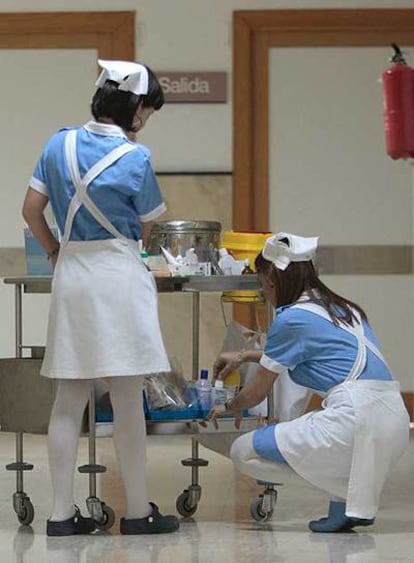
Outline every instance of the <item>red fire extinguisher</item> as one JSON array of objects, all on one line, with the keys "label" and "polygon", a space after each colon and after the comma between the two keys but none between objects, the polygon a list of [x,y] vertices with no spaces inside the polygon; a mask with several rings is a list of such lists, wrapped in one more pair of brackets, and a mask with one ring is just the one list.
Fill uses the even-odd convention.
[{"label": "red fire extinguisher", "polygon": [[407,64],[400,49],[397,44],[391,44],[394,50],[394,54],[390,60],[391,66],[384,71],[382,75],[382,79],[384,98],[384,110],[385,132],[386,150],[388,155],[395,159],[404,159],[414,157],[414,69]]}]

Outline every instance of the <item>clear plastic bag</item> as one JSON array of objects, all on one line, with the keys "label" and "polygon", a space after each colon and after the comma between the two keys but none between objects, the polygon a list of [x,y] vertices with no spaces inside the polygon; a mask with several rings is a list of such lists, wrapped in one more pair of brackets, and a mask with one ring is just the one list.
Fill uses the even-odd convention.
[{"label": "clear plastic bag", "polygon": [[171,372],[166,372],[153,374],[145,376],[145,392],[148,408],[150,410],[179,410],[191,407],[193,403],[193,397],[189,383],[184,377],[182,367],[175,358],[170,360],[171,368]]},{"label": "clear plastic bag", "polygon": [[[221,352],[241,351],[244,350],[263,349],[265,341],[265,335],[264,333],[252,330],[235,321],[231,321],[228,325],[226,335],[222,345]],[[254,375],[258,365],[254,363],[244,363],[239,367],[239,371],[241,378],[241,387]]]}]

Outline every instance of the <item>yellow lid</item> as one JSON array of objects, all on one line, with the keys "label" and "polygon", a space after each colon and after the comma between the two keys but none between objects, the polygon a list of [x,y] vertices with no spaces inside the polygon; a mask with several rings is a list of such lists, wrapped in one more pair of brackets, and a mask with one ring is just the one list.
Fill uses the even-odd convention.
[{"label": "yellow lid", "polygon": [[259,253],[262,249],[266,241],[272,234],[267,232],[265,233],[259,232],[230,231],[226,231],[222,234],[221,241],[222,246],[229,249],[241,250],[245,250],[249,251],[253,250]]}]

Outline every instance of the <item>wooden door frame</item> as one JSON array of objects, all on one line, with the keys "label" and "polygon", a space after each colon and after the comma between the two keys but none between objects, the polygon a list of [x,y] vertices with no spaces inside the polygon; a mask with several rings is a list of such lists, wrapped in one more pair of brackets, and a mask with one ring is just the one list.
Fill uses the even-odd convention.
[{"label": "wooden door frame", "polygon": [[[281,10],[235,11],[233,15],[233,229],[238,230],[250,230],[267,232],[269,228],[269,52],[272,47],[381,47],[396,43],[402,46],[414,45],[414,9],[357,9],[319,10]],[[234,314],[235,318],[248,326],[254,326],[252,307],[249,311],[236,305]],[[414,396],[411,391],[402,394],[412,418],[414,410]]]},{"label": "wooden door frame", "polygon": [[97,58],[132,60],[136,59],[135,48],[135,12],[127,11],[100,11],[98,12],[38,12],[0,13],[0,49],[97,49]]},{"label": "wooden door frame", "polygon": [[281,10],[235,11],[233,15],[233,229],[238,230],[253,230],[265,232],[269,229],[269,50],[276,47],[363,47],[386,46],[394,42],[403,45],[414,45],[414,10],[406,9],[355,9],[339,10]]}]

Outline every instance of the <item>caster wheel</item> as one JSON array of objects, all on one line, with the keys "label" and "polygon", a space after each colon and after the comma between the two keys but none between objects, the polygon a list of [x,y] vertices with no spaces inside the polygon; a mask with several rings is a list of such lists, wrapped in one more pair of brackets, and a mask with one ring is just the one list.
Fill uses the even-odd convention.
[{"label": "caster wheel", "polygon": [[197,503],[194,507],[189,506],[188,502],[189,500],[189,496],[188,492],[184,491],[181,495],[178,496],[176,503],[177,512],[184,517],[191,517],[197,510],[198,506]]},{"label": "caster wheel", "polygon": [[17,517],[20,524],[25,525],[30,525],[32,522],[34,518],[34,509],[33,505],[28,497],[23,500],[22,506],[22,510],[17,513]]},{"label": "caster wheel", "polygon": [[258,522],[266,522],[272,518],[273,514],[273,509],[266,513],[263,509],[263,497],[258,497],[251,503],[250,510],[251,517]]},{"label": "caster wheel", "polygon": [[99,521],[95,521],[95,524],[98,529],[103,530],[107,530],[111,528],[114,524],[115,520],[115,514],[112,508],[108,506],[104,503],[102,503],[103,520]]}]

